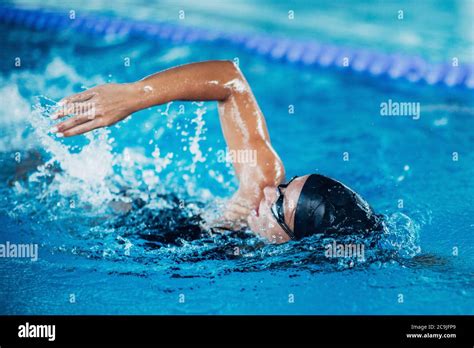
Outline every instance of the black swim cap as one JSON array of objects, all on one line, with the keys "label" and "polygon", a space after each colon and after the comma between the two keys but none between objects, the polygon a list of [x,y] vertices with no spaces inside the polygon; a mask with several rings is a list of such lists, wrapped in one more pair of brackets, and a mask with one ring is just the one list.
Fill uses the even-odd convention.
[{"label": "black swim cap", "polygon": [[296,207],[294,229],[295,239],[300,239],[316,233],[334,234],[347,234],[354,233],[361,234],[366,234],[371,231],[380,230],[382,226],[380,217],[374,214],[369,204],[365,201],[355,192],[343,184],[333,179],[317,174],[311,174],[305,182]]}]

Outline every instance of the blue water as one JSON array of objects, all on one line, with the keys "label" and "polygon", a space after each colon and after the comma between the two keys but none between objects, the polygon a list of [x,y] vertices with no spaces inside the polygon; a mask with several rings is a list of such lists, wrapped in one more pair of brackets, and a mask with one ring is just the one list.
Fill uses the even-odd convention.
[{"label": "blue water", "polygon": [[[453,314],[474,314],[473,159],[474,136],[471,130],[474,107],[472,92],[459,89],[440,88],[270,62],[237,49],[200,44],[179,45],[128,38],[94,38],[69,32],[54,34],[2,26],[0,60],[13,63],[15,57],[22,57],[22,67],[0,66],[0,242],[39,243],[39,261],[0,257],[0,314]],[[218,151],[225,149],[214,103],[174,103],[144,110],[112,128],[73,139],[59,139],[48,134],[50,107],[63,96],[106,82],[128,82],[175,65],[207,59],[233,59],[237,57],[266,117],[273,145],[285,163],[288,176],[316,172],[335,177],[359,191],[378,213],[385,214],[387,227],[382,239],[373,243],[367,240],[366,261],[326,259],[320,247],[331,240],[314,238],[273,247],[248,234],[217,236],[191,240],[176,240],[170,245],[156,237],[178,219],[216,216],[220,205],[238,187],[230,164],[219,162]],[[188,24],[219,28],[230,30],[256,31],[301,38],[314,37],[324,42],[416,54],[432,61],[450,61],[453,55],[472,62],[472,32],[463,29],[472,21],[472,1],[425,1],[405,4],[407,16],[404,24],[386,19],[397,4],[376,2],[367,5],[324,1],[319,4],[292,3],[296,13],[306,19],[289,24],[276,15],[288,12],[284,5],[267,6],[266,12],[246,1],[231,6],[207,1],[199,9],[186,4]],[[167,21],[176,5],[162,3],[153,18],[142,4],[131,9],[123,4],[103,13]],[[391,100],[421,103],[421,118],[380,116],[380,103]],[[192,141],[198,141],[199,151],[190,152]],[[350,19],[356,29],[338,25]],[[131,66],[124,67],[124,57],[131,57]],[[288,105],[294,105],[295,114],[288,114]],[[90,6],[87,10],[100,10],[100,5]],[[238,15],[235,6],[239,6],[243,14]]]}]

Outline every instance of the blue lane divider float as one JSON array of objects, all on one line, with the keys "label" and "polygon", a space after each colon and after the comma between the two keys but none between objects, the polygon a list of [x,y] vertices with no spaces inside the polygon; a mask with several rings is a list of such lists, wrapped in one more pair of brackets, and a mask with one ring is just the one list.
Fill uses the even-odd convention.
[{"label": "blue lane divider float", "polygon": [[305,66],[316,66],[324,68],[335,68],[341,70],[350,69],[356,72],[363,73],[376,77],[380,76],[395,79],[403,79],[409,82],[421,82],[431,85],[444,85],[448,87],[457,87],[474,89],[474,64],[464,64],[460,62],[458,67],[448,63],[436,64],[430,63],[419,57],[380,53],[364,49],[354,49],[319,43],[315,41],[300,41],[255,34],[231,33],[182,26],[170,23],[141,21],[129,19],[115,18],[90,14],[79,15],[74,19],[70,19],[68,11],[61,12],[45,10],[35,10],[10,7],[0,7],[0,23],[23,26],[35,30],[56,30],[72,29],[86,34],[102,36],[111,35],[117,35],[121,36],[130,35],[143,37],[153,40],[167,40],[175,44],[199,42],[229,44],[241,48],[272,60]]}]

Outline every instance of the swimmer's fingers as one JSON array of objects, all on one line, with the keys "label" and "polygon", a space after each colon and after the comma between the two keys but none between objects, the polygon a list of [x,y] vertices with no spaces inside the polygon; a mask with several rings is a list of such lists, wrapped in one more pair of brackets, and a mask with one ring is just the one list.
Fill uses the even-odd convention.
[{"label": "swimmer's fingers", "polygon": [[93,130],[104,126],[102,119],[103,118],[97,118],[95,119],[81,124],[67,130],[61,133],[64,137],[68,137],[83,134]]},{"label": "swimmer's fingers", "polygon": [[50,130],[52,131],[50,132],[57,133],[55,132],[62,133],[72,128],[77,126],[95,119],[95,115],[91,113],[90,114],[86,113],[84,114],[80,114],[70,118],[69,119],[58,124]]},{"label": "swimmer's fingers", "polygon": [[74,108],[73,104],[64,104],[66,105],[61,105],[61,106],[57,111],[53,113],[51,117],[53,120],[61,118],[72,113]]},{"label": "swimmer's fingers", "polygon": [[75,111],[85,107],[92,108],[94,103],[90,100],[97,94],[91,91],[87,91],[64,98],[58,102],[59,110],[56,111],[52,116],[53,119],[57,119],[63,117],[67,115],[76,113]]},{"label": "swimmer's fingers", "polygon": [[81,102],[77,103],[70,103],[63,106],[52,115],[53,120],[61,118],[68,115],[90,115],[93,119],[95,115],[95,103],[89,102]]}]

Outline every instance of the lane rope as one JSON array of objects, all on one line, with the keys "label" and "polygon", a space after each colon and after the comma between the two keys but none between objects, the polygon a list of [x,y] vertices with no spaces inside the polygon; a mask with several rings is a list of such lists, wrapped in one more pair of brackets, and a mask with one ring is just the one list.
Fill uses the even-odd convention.
[{"label": "lane rope", "polygon": [[375,77],[384,77],[396,80],[400,79],[413,83],[421,83],[451,87],[474,89],[474,64],[466,64],[461,62],[456,66],[451,63],[430,63],[420,57],[376,52],[366,49],[357,49],[320,43],[312,40],[308,41],[293,40],[257,34],[233,33],[183,26],[170,23],[142,21],[96,15],[88,13],[76,15],[75,19],[69,19],[69,11],[62,12],[39,9],[24,9],[12,7],[0,7],[0,23],[15,26],[20,26],[39,31],[47,30],[51,31],[72,30],[91,35],[104,36],[112,35],[125,36],[130,35],[160,41],[167,41],[173,44],[202,43],[228,44],[271,60],[309,67],[330,68],[343,71],[347,69]]}]

